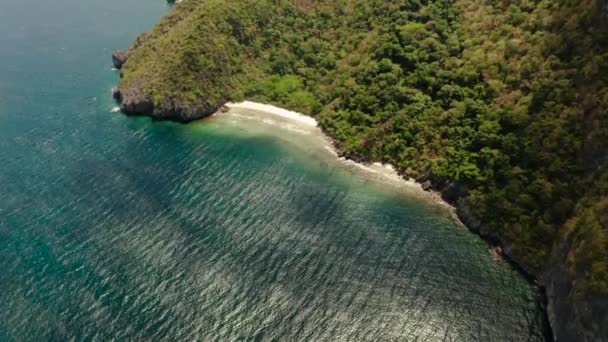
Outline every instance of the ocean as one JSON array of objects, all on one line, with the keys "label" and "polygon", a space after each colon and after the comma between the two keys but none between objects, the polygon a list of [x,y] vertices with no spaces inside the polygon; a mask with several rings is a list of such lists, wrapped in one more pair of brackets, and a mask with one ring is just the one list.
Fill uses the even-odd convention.
[{"label": "ocean", "polygon": [[383,168],[368,168],[337,158],[317,128],[241,107],[202,121],[185,125],[113,113],[112,89],[119,77],[111,67],[111,51],[128,47],[138,34],[150,28],[170,7],[162,0],[0,1],[0,271],[0,341],[191,340],[216,341],[545,341],[546,328],[540,291],[504,261],[492,258],[485,243],[451,219],[450,210],[410,183],[395,178]]}]

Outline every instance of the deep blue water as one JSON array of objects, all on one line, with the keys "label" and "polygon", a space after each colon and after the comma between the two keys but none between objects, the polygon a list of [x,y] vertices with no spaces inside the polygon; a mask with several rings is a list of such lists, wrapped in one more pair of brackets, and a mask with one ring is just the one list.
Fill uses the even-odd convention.
[{"label": "deep blue water", "polygon": [[315,158],[314,153],[299,153],[271,134],[243,135],[249,124],[235,126],[221,120],[188,125],[161,123],[111,113],[110,89],[118,80],[109,63],[112,49],[127,47],[139,33],[149,28],[169,9],[163,0],[0,1],[0,7],[0,341],[133,340],[436,341],[543,341],[543,317],[539,292],[504,262],[492,260],[483,242],[456,224],[442,211],[418,197],[384,187],[335,166],[339,163]]}]

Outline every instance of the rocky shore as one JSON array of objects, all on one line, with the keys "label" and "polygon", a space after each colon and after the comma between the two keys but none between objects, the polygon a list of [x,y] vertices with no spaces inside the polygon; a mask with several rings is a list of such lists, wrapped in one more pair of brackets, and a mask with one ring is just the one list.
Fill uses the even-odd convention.
[{"label": "rocky shore", "polygon": [[126,88],[113,88],[113,97],[118,101],[121,111],[128,115],[146,115],[156,120],[168,120],[186,123],[209,116],[216,112],[221,108],[223,104],[217,106],[201,107],[193,109],[186,108],[177,102],[172,102],[157,106],[154,104],[150,96],[143,91],[142,87],[135,86],[131,86]]}]

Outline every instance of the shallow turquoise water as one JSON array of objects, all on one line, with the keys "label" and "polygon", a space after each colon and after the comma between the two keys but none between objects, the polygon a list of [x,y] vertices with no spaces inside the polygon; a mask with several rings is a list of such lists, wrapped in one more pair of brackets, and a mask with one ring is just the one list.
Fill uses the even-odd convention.
[{"label": "shallow turquoise water", "polygon": [[20,1],[0,2],[0,270],[0,341],[81,340],[265,340],[356,341],[421,340],[542,341],[544,328],[539,293],[505,263],[491,260],[485,245],[420,196],[387,186],[340,167],[338,162],[305,148],[270,133],[247,134],[247,130],[263,123],[235,123],[220,118],[192,125],[157,123],[111,113],[110,90],[117,78],[109,66],[111,49],[127,46],[139,32],[146,30],[168,9],[162,0]]}]

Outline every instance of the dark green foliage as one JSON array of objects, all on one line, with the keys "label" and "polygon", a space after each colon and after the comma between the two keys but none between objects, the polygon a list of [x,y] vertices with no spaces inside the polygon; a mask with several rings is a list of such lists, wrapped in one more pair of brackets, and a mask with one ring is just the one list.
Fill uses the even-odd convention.
[{"label": "dark green foliage", "polygon": [[291,109],[307,113],[316,114],[322,109],[320,102],[314,95],[305,89],[302,81],[298,76],[292,75],[278,76],[280,75],[274,75],[260,80],[252,81],[246,92],[246,96],[252,98],[256,98],[263,102],[270,103],[281,104],[287,106]]}]

